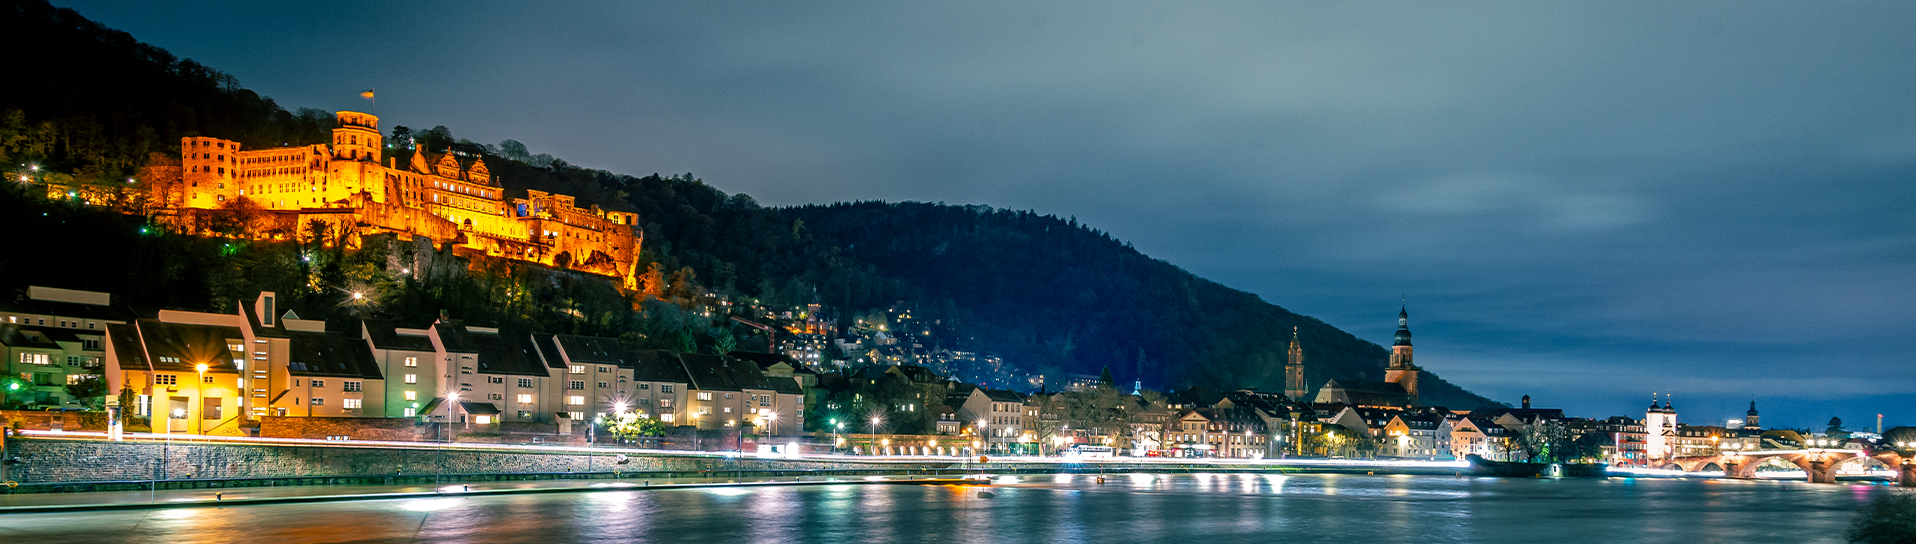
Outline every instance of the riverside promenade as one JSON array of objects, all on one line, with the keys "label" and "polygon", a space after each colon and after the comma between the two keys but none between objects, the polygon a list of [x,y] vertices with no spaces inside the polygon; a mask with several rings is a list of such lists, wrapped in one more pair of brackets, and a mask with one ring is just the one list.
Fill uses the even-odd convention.
[{"label": "riverside promenade", "polygon": [[1252,460],[1130,458],[1073,460],[1054,457],[890,456],[779,453],[693,452],[628,448],[207,437],[177,437],[131,434],[116,442],[99,433],[26,432],[8,439],[6,474],[0,480],[0,510],[85,505],[276,500],[404,494],[549,492],[674,485],[793,484],[951,480],[989,475],[1242,472],[1454,475],[1466,469],[1462,462],[1447,461],[1278,459]]}]

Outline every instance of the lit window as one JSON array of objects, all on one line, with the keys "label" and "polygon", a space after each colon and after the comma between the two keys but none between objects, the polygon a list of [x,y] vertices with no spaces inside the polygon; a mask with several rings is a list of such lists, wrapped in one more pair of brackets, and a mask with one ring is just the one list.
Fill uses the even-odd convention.
[{"label": "lit window", "polygon": [[702,400],[706,401],[713,400],[713,395],[709,392],[699,392],[697,395],[698,400]]},{"label": "lit window", "polygon": [[519,394],[516,398],[517,402],[524,404],[529,404],[533,402],[533,396],[530,394]]},{"label": "lit window", "polygon": [[569,365],[569,374],[582,374],[586,373],[586,369],[585,365]]},{"label": "lit window", "polygon": [[404,366],[409,367],[418,367],[418,362],[417,357],[406,357],[404,360]]},{"label": "lit window", "polygon": [[361,409],[362,405],[362,399],[343,399],[343,408],[351,410]]},{"label": "lit window", "polygon": [[584,412],[576,411],[568,412],[570,419],[577,420],[582,420],[586,419]]},{"label": "lit window", "polygon": [[416,416],[416,409],[414,408],[408,407],[403,409],[403,417],[412,417]]},{"label": "lit window", "polygon": [[417,374],[405,374],[403,377],[403,382],[409,384],[413,384],[417,383]]},{"label": "lit window", "polygon": [[479,415],[475,417],[475,423],[482,425],[490,424],[492,421],[492,416],[486,415]]},{"label": "lit window", "polygon": [[567,396],[567,405],[585,405],[585,397],[579,395]]},{"label": "lit window", "polygon": [[411,401],[417,400],[417,392],[415,391],[408,390],[403,392],[403,396],[404,400]]}]

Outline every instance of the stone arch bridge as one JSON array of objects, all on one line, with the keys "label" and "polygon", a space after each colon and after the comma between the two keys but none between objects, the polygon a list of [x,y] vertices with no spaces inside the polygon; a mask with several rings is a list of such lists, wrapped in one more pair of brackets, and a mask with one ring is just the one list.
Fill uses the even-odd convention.
[{"label": "stone arch bridge", "polygon": [[1758,466],[1775,459],[1797,466],[1805,472],[1812,483],[1834,483],[1839,469],[1846,466],[1879,464],[1898,472],[1898,484],[1903,487],[1916,487],[1916,457],[1907,457],[1891,450],[1811,449],[1792,450],[1762,450],[1742,452],[1726,452],[1719,455],[1673,458],[1660,468],[1677,469],[1692,472],[1722,470],[1726,477],[1743,479],[1754,478]]}]

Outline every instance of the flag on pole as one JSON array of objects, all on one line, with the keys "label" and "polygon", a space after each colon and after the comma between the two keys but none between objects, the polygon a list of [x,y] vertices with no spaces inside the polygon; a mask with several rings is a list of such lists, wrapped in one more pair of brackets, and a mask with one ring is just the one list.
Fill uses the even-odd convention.
[{"label": "flag on pole", "polygon": [[368,89],[361,92],[360,95],[362,98],[369,99],[374,99],[375,95],[374,89]]}]

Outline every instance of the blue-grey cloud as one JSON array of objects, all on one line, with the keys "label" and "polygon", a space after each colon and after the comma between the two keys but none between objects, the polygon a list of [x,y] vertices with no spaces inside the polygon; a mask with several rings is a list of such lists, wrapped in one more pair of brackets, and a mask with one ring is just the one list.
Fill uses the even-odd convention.
[{"label": "blue-grey cloud", "polygon": [[694,171],[716,186],[776,205],[874,198],[979,203],[1075,216],[1190,270],[1375,340],[1388,338],[1399,294],[1410,294],[1422,363],[1466,386],[1506,399],[1527,393],[1582,413],[1640,412],[1650,390],[1672,392],[1700,422],[1737,414],[1751,396],[1767,399],[1769,421],[1809,427],[1837,414],[1853,422],[1916,399],[1906,341],[1916,273],[1916,87],[1916,5],[1905,2],[1457,3],[1442,4],[1017,2],[925,3],[312,4],[160,4],[73,1],[83,14],[224,70],[289,106],[365,108],[352,93],[376,85],[388,124],[452,126],[457,136],[488,142],[511,138],[576,163],[634,173]]}]

